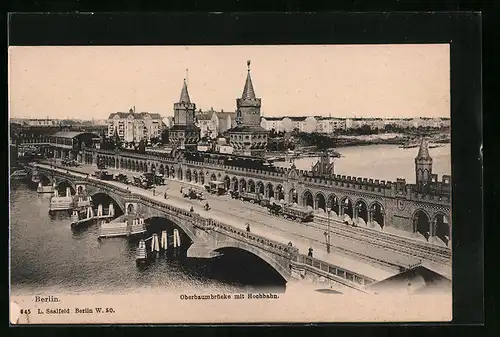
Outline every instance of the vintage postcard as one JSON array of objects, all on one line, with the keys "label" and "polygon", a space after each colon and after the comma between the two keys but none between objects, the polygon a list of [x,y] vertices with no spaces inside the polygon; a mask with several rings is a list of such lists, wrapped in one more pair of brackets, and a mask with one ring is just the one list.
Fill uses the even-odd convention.
[{"label": "vintage postcard", "polygon": [[446,44],[382,44],[376,45],[110,46],[15,46],[9,48],[10,230],[10,324],[254,323],[451,321],[452,317],[451,182],[450,46]]}]

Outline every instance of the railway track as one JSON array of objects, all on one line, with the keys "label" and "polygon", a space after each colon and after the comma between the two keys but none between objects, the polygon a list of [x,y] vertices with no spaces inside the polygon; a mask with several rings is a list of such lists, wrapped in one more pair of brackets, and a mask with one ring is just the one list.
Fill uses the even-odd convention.
[{"label": "railway track", "polygon": [[[336,220],[330,220],[330,233],[348,240],[360,242],[368,244],[372,246],[411,257],[447,265],[451,265],[451,254],[448,248],[436,246],[431,244],[416,242],[412,240],[376,231],[361,227],[348,226]],[[314,222],[301,225],[315,228],[322,231],[327,230],[327,226],[328,220],[316,217]],[[260,210],[256,204],[252,211],[269,216],[268,211]],[[262,222],[257,221],[268,227],[280,229]],[[280,217],[280,219],[294,223],[295,221]],[[325,246],[325,242],[318,240],[313,240]],[[249,220],[241,216],[234,215],[242,219]],[[222,213],[227,213],[225,209],[221,209]],[[254,218],[252,221],[256,221]]]},{"label": "railway track", "polygon": [[[436,246],[429,244],[421,243],[413,241],[413,240],[395,236],[360,227],[347,226],[334,220],[330,220],[330,230],[338,234],[340,230],[345,233],[349,233],[362,241],[377,247],[396,252],[412,257],[416,257],[422,259],[447,265],[451,265],[451,254],[448,248]],[[322,226],[312,225],[319,229],[327,230],[327,219],[316,219],[316,222]]]},{"label": "railway track", "polygon": [[[392,271],[398,270],[402,267],[406,267],[408,266],[401,263],[394,263],[381,258],[373,257],[375,256],[336,246],[332,246],[331,249],[349,256],[364,260],[375,265],[385,267]],[[314,242],[324,246],[326,245],[324,241],[319,239],[315,239],[298,233],[293,233],[289,232],[285,229],[271,225],[263,220],[253,218],[249,219],[241,215],[231,213],[225,208],[220,208],[211,206],[211,209],[230,216],[233,217],[238,218],[246,222],[252,223],[256,223],[265,227],[287,233],[305,239],[305,240]],[[356,242],[361,242],[345,234],[341,235],[339,231],[339,235],[348,240]],[[260,210],[251,210],[264,215],[269,216],[269,214]],[[295,221],[282,218],[283,220],[297,224]],[[173,196],[174,199],[182,200],[182,197]],[[319,229],[319,227],[313,226]]]}]

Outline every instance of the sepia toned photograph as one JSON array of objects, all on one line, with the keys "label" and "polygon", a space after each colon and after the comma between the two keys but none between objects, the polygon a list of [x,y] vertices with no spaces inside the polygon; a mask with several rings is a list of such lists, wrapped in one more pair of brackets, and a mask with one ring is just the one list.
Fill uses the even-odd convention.
[{"label": "sepia toned photograph", "polygon": [[139,324],[435,321],[448,323],[452,318],[452,250],[450,44],[329,45],[134,46],[10,46],[8,61],[9,86],[10,196],[10,324]]}]

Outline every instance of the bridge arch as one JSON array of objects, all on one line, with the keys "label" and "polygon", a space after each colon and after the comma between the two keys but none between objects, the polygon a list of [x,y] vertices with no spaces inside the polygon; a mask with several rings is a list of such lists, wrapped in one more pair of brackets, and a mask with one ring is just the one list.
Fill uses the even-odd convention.
[{"label": "bridge arch", "polygon": [[360,198],[361,199],[356,200],[355,206],[356,212],[356,217],[359,219],[363,219],[363,220],[366,225],[369,221],[368,212],[368,208],[367,203],[364,199]]},{"label": "bridge arch", "polygon": [[218,252],[222,252],[227,249],[237,249],[245,251],[257,257],[275,270],[281,277],[285,283],[289,280],[291,275],[290,270],[288,264],[280,263],[270,254],[257,247],[241,242],[235,243],[222,243],[212,250]]},{"label": "bridge arch", "polygon": [[438,212],[433,216],[432,223],[434,227],[434,235],[442,241],[443,241],[447,246],[451,238],[450,222],[448,217],[445,213],[441,212]]},{"label": "bridge arch", "polygon": [[60,178],[56,180],[56,187],[60,192],[63,188],[64,190],[65,191],[67,187],[69,187],[72,195],[74,195],[76,192],[76,188],[75,184],[71,181],[67,179],[62,178]]},{"label": "bridge arch", "polygon": [[305,190],[302,194],[302,199],[301,197],[302,203],[302,205],[305,207],[309,207],[314,208],[314,200],[312,192],[309,190]]},{"label": "bridge arch", "polygon": [[[176,220],[173,216],[171,216],[168,214],[164,214],[162,215],[153,215],[146,218],[144,220],[147,226],[152,224],[151,223],[152,221],[157,220],[167,220],[173,227],[177,227],[188,237],[192,244],[196,242],[196,235],[192,229],[185,225],[180,221]],[[168,233],[169,236],[172,233]],[[181,240],[181,244],[182,242],[184,240]]]},{"label": "bridge arch", "polygon": [[51,185],[53,184],[54,180],[52,176],[51,175],[40,172],[39,171],[38,175],[40,179],[40,181],[44,186]]},{"label": "bridge arch", "polygon": [[322,192],[318,192],[317,194],[316,192],[314,203],[316,209],[320,209],[324,211],[325,213],[326,209],[326,200],[325,196]]},{"label": "bridge arch", "polygon": [[375,201],[370,204],[369,208],[369,212],[371,213],[372,222],[378,224],[382,229],[385,225],[385,210],[381,203],[377,201]]},{"label": "bridge arch", "polygon": [[428,240],[430,236],[431,232],[431,225],[430,220],[431,218],[427,212],[423,209],[417,209],[413,214],[412,218],[413,222],[413,232],[415,233],[419,233],[425,237],[427,241]]},{"label": "bridge arch", "polygon": [[[94,204],[94,208],[98,206],[98,201],[96,204],[96,200],[99,200],[99,197],[105,197],[109,199],[113,202],[114,206],[118,208],[116,214],[118,215],[125,214],[125,205],[123,202],[119,201],[120,199],[115,196],[110,194],[110,193],[103,191],[92,191],[92,192],[88,194],[90,195]],[[110,205],[102,204],[103,208],[105,208],[109,206]]]}]

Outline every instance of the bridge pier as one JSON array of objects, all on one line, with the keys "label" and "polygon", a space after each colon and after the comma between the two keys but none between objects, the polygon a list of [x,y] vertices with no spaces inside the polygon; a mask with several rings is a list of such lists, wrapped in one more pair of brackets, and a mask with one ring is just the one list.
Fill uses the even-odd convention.
[{"label": "bridge pier", "polygon": [[216,252],[206,243],[194,243],[188,248],[187,253],[187,257],[190,258],[213,258],[219,255],[220,254]]}]

